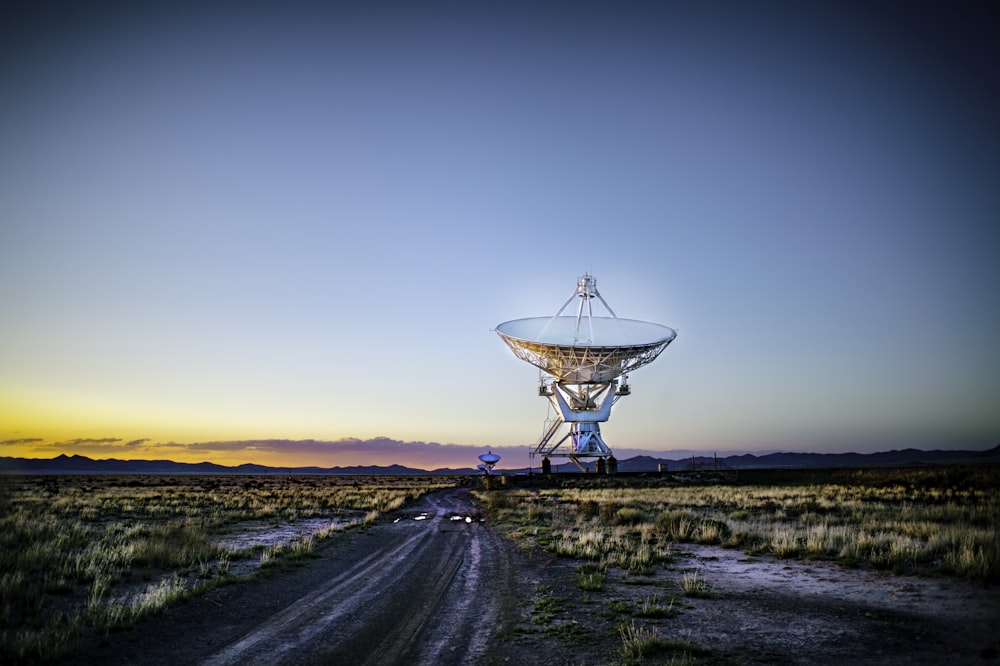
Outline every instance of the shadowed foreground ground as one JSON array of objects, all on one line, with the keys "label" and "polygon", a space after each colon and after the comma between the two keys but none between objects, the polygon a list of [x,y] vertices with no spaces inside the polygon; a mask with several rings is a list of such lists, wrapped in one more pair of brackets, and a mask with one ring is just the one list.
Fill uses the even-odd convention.
[{"label": "shadowed foreground ground", "polygon": [[[829,563],[750,558],[735,550],[689,545],[679,546],[672,566],[645,578],[610,570],[603,590],[585,592],[574,586],[580,562],[540,552],[521,552],[478,520],[465,488],[431,493],[404,511],[395,512],[368,529],[350,530],[323,543],[305,566],[212,591],[139,624],[134,630],[84,640],[71,664],[405,664],[415,665],[506,664],[511,666],[622,663],[621,624],[636,621],[669,643],[639,663],[664,663],[689,657],[701,664],[905,664],[909,666],[945,664],[1000,664],[1000,597],[996,589],[977,587],[957,578],[888,576]],[[706,598],[675,598],[676,615],[657,619],[637,618],[616,609],[655,594],[665,600],[681,576],[696,571],[712,588]]]},{"label": "shadowed foreground ground", "polygon": [[83,664],[304,664],[327,663],[374,664],[449,664],[482,663],[487,652],[489,636],[504,618],[515,618],[516,591],[496,581],[517,580],[510,546],[475,518],[466,489],[432,493],[405,511],[396,513],[378,525],[337,535],[317,549],[318,558],[299,569],[277,573],[257,581],[221,587],[141,624],[131,631],[110,635],[106,641],[90,640],[72,662]]}]

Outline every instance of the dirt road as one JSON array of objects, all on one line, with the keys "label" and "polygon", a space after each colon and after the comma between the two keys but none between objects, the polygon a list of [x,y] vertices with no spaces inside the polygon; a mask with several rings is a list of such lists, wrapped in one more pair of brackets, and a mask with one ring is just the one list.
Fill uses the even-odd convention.
[{"label": "dirt road", "polygon": [[484,661],[492,632],[503,622],[516,602],[514,591],[505,581],[516,580],[509,546],[479,521],[464,489],[435,492],[379,525],[338,535],[320,548],[318,560],[273,578],[220,588],[173,609],[129,632],[111,636],[105,645],[91,645],[76,663],[208,664],[222,665],[347,663],[352,664],[464,664]]},{"label": "dirt road", "polygon": [[[680,545],[672,563],[650,576],[632,576],[621,570],[612,570],[600,591],[582,591],[576,584],[580,562],[538,550],[520,551],[475,517],[467,490],[438,491],[369,528],[348,530],[322,543],[306,565],[212,591],[104,640],[88,638],[68,664],[160,664],[374,664],[510,666],[594,666],[622,662],[621,624],[638,624],[671,643],[649,661],[663,664],[692,652],[702,664],[827,666],[845,664],[926,666],[1000,663],[996,628],[1000,625],[1000,592],[948,577],[887,576],[874,571],[839,567],[835,563],[783,560],[706,546]],[[681,596],[679,579],[696,572],[712,589],[705,599]],[[677,608],[677,616],[640,617],[637,610],[654,597]]]}]

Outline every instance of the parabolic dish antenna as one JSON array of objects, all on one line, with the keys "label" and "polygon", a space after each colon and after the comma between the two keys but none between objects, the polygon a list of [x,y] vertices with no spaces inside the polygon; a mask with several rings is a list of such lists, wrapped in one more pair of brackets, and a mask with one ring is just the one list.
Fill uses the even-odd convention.
[{"label": "parabolic dish antenna", "polygon": [[611,317],[588,317],[582,322],[577,316],[556,316],[551,318],[541,317],[513,320],[497,325],[497,332],[519,358],[528,362],[560,381],[579,382],[605,382],[616,378],[650,362],[676,337],[676,332],[668,327],[644,321]]},{"label": "parabolic dish antenna", "polygon": [[[530,455],[543,455],[543,471],[547,471],[549,455],[566,455],[579,466],[578,458],[597,457],[599,472],[606,457],[614,464],[613,454],[600,435],[599,422],[608,420],[611,407],[619,397],[629,394],[628,373],[653,361],[676,337],[676,331],[660,324],[618,317],[599,293],[594,278],[587,274],[579,278],[576,289],[554,316],[517,319],[498,324],[496,331],[517,357],[535,366],[551,379],[541,378],[539,394],[548,397],[558,416],[548,422],[545,431]],[[563,423],[570,423],[570,432],[553,445],[552,439]],[[605,316],[594,316],[592,301],[596,298],[609,313]],[[561,314],[577,298],[581,299],[575,316]],[[567,440],[572,440],[569,448],[562,446]]]},{"label": "parabolic dish antenna", "polygon": [[481,462],[477,467],[486,474],[491,474],[494,466],[501,460],[501,456],[492,453],[490,450],[487,454],[482,454],[478,457]]}]

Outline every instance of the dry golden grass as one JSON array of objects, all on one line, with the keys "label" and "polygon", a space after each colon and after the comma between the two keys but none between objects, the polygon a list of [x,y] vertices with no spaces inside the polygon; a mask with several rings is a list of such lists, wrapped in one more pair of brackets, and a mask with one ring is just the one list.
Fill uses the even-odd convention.
[{"label": "dry golden grass", "polygon": [[630,487],[625,479],[567,481],[554,488],[509,491],[503,496],[492,495],[483,499],[510,536],[564,556],[601,563],[638,573],[669,560],[672,543],[714,544],[784,558],[830,559],[847,564],[866,564],[892,572],[933,572],[957,575],[984,584],[1000,581],[1000,470],[994,467],[972,468],[949,467],[918,470],[873,469],[841,474],[835,482],[792,481],[779,485],[725,484],[692,486],[642,480],[643,487]]},{"label": "dry golden grass", "polygon": [[[456,479],[437,477],[240,476],[59,476],[0,476],[0,661],[42,660],[55,655],[72,635],[85,630],[104,632],[123,627],[186,596],[233,579],[230,566],[234,561],[250,561],[266,567],[310,557],[316,540],[331,536],[342,523],[362,525],[372,523],[384,512],[397,509],[432,489],[456,485]],[[330,522],[289,542],[255,546],[233,551],[219,545],[217,534],[228,526],[252,521],[267,529],[310,519],[330,518]]]}]

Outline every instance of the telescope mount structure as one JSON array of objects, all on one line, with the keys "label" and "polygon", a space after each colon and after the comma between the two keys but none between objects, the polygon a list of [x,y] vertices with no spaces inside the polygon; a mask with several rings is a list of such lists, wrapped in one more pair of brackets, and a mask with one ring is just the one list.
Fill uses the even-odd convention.
[{"label": "telescope mount structure", "polygon": [[[608,420],[612,406],[623,396],[631,394],[628,373],[653,361],[676,337],[676,331],[660,324],[618,317],[598,291],[595,277],[586,274],[579,278],[574,291],[554,316],[511,320],[498,325],[495,330],[517,357],[537,367],[541,373],[538,394],[548,399],[556,417],[548,419],[541,437],[530,452],[530,457],[542,456],[544,473],[550,470],[550,456],[565,456],[583,470],[580,459],[597,458],[597,472],[614,471],[616,463],[611,450],[601,435],[599,424]],[[594,316],[594,299],[606,308],[607,316]],[[575,299],[579,299],[576,315],[562,315]],[[561,437],[556,437],[564,423],[569,425],[568,432]]]}]

